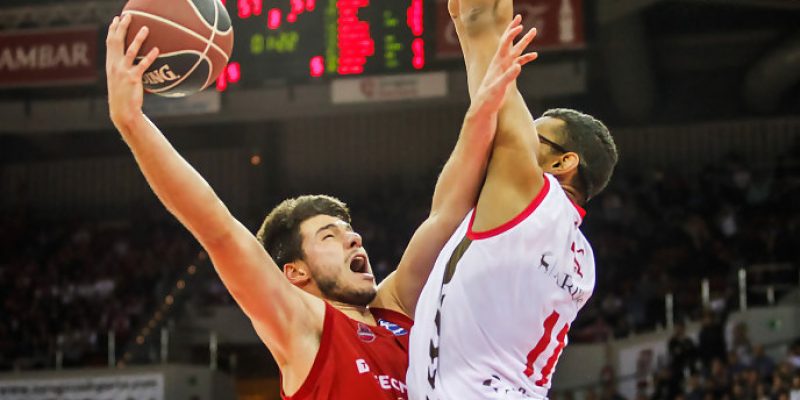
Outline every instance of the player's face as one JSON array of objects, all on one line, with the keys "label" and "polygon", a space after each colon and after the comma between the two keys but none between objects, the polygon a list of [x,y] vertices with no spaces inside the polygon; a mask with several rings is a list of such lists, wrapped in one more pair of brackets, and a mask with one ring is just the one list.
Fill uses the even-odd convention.
[{"label": "player's face", "polygon": [[322,294],[326,299],[353,305],[366,306],[374,299],[377,289],[368,256],[362,245],[362,238],[348,223],[336,217],[325,215],[318,215],[304,221],[300,227],[304,260],[309,268],[311,276]]},{"label": "player's face", "polygon": [[536,151],[537,160],[540,166],[545,172],[549,172],[549,167],[564,153],[561,149],[559,143],[559,137],[558,133],[566,123],[560,119],[549,117],[543,117],[534,121],[539,138],[540,143]]}]

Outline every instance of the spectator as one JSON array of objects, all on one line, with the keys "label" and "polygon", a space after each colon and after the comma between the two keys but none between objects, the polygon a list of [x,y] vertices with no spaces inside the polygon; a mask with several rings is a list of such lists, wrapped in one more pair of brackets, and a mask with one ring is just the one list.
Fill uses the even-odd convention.
[{"label": "spectator", "polygon": [[733,326],[731,347],[731,351],[735,352],[739,362],[744,365],[750,365],[752,361],[753,351],[752,344],[749,338],[747,324],[743,322],[740,322]]},{"label": "spectator", "polygon": [[703,315],[702,325],[699,334],[699,342],[698,350],[700,359],[705,369],[709,369],[713,359],[724,359],[726,351],[724,329],[717,317],[713,312],[707,310]]},{"label": "spectator", "polygon": [[800,340],[796,340],[791,346],[789,350],[789,354],[786,361],[792,366],[795,370],[800,369]]},{"label": "spectator", "polygon": [[696,347],[694,343],[690,338],[686,336],[685,329],[685,324],[682,322],[677,322],[674,326],[674,331],[673,335],[668,342],[668,353],[670,361],[670,367],[672,371],[672,379],[676,381],[675,385],[682,385],[686,372],[693,372],[694,368],[694,362],[696,358]]},{"label": "spectator", "polygon": [[763,345],[757,345],[753,347],[753,359],[752,366],[758,375],[759,379],[762,380],[766,379],[773,374],[775,367],[775,362],[765,353]]}]

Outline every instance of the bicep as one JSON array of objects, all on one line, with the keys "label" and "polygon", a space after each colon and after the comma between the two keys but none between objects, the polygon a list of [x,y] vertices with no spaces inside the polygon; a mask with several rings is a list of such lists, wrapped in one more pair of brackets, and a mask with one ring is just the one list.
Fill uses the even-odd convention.
[{"label": "bicep", "polygon": [[212,243],[203,243],[219,276],[234,299],[254,325],[260,338],[277,358],[286,357],[294,339],[292,332],[321,332],[324,313],[324,305],[321,300],[314,297],[291,285],[266,251],[250,232],[236,220],[231,229]]},{"label": "bicep", "polygon": [[519,215],[532,201],[543,187],[545,178],[540,167],[537,163],[532,151],[516,146],[499,146],[495,144],[487,173],[487,177],[480,194],[476,208],[473,229],[479,232],[487,231],[498,227],[510,221]]}]

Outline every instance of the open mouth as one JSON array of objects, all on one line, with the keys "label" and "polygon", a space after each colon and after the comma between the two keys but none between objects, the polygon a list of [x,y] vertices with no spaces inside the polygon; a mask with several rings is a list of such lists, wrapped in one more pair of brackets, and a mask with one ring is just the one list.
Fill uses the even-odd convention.
[{"label": "open mouth", "polygon": [[368,273],[367,265],[368,266],[366,257],[362,255],[357,255],[350,261],[350,267],[351,271],[358,273]]}]

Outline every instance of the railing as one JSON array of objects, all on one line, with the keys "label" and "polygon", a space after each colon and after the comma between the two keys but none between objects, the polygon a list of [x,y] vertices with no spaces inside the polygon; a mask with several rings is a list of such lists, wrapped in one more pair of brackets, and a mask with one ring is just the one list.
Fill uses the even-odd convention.
[{"label": "railing", "polygon": [[[776,304],[776,298],[796,287],[800,286],[800,272],[792,263],[771,263],[769,264],[757,264],[747,268],[742,268],[737,271],[737,288],[738,311],[745,311],[753,301],[752,294],[759,294],[756,304],[772,306]],[[676,313],[675,309],[676,297],[675,293],[667,293],[664,300],[665,308],[664,312],[666,328],[670,329],[674,326]],[[709,279],[703,278],[700,285],[700,296],[703,310],[711,309],[711,292]],[[748,278],[754,275],[762,276],[767,275],[770,279],[760,279],[757,285],[748,286]]]},{"label": "railing", "polygon": [[[551,400],[556,400],[566,398],[570,398],[574,400],[580,400],[592,398],[596,399],[609,384],[616,388],[626,384],[632,383],[636,386],[643,381],[648,381],[653,377],[647,376],[643,376],[639,373],[632,373],[621,376],[616,376],[610,381],[603,381],[599,380],[592,383],[577,386],[564,390],[553,390],[549,395]],[[766,352],[786,349],[795,341],[793,340],[785,340],[762,344]],[[590,392],[594,392],[594,396],[590,395]],[[633,400],[633,398],[625,398],[628,400]],[[653,394],[648,392],[648,399],[650,394]]]}]

